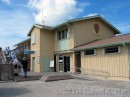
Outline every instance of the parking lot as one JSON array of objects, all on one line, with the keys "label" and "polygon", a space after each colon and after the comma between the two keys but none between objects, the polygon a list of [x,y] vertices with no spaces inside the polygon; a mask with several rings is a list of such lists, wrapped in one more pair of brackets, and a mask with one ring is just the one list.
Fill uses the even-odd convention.
[{"label": "parking lot", "polygon": [[124,81],[114,81],[102,80],[94,81],[82,80],[76,79],[73,79],[69,80],[65,80],[49,82],[44,82],[39,80],[35,81],[31,81],[17,82],[0,82],[0,97],[130,97],[130,82]]}]

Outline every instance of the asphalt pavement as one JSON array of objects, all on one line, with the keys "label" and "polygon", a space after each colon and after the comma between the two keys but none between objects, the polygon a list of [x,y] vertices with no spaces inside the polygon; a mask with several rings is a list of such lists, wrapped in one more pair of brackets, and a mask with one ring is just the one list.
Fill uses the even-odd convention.
[{"label": "asphalt pavement", "polygon": [[15,82],[0,82],[0,97],[130,97],[130,82],[124,81],[114,81],[102,80],[92,81],[86,80],[73,79],[69,80],[65,80],[49,82],[44,82],[39,80],[33,81]]}]

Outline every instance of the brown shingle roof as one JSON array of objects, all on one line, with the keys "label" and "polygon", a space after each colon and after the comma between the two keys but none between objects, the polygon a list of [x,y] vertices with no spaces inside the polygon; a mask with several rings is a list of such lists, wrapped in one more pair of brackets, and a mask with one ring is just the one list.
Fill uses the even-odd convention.
[{"label": "brown shingle roof", "polygon": [[108,38],[100,40],[99,40],[92,42],[84,44],[81,45],[74,48],[73,50],[81,50],[89,48],[95,48],[108,46],[112,45],[123,44],[121,43],[126,42],[130,43],[130,34],[125,34],[123,35],[115,36]]}]

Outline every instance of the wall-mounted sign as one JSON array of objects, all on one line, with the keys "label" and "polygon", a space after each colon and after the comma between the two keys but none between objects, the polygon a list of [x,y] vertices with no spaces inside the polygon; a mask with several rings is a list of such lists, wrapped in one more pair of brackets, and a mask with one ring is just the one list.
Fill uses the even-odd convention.
[{"label": "wall-mounted sign", "polygon": [[28,50],[24,50],[24,54],[35,54],[35,51]]},{"label": "wall-mounted sign", "polygon": [[94,24],[94,30],[95,34],[99,35],[100,30],[100,26],[96,21]]},{"label": "wall-mounted sign", "polygon": [[38,55],[37,60],[38,65],[40,61],[40,57]]},{"label": "wall-mounted sign", "polygon": [[50,61],[50,67],[54,67],[54,61]]}]

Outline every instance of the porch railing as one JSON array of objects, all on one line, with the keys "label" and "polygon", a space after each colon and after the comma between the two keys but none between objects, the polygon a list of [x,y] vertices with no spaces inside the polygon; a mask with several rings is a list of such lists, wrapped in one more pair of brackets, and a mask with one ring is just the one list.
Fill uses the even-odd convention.
[{"label": "porch railing", "polygon": [[80,77],[90,77],[94,78],[101,77],[106,79],[110,77],[110,73],[105,70],[94,69],[90,68],[84,68],[72,67],[71,69],[71,73],[74,74],[80,74]]}]

